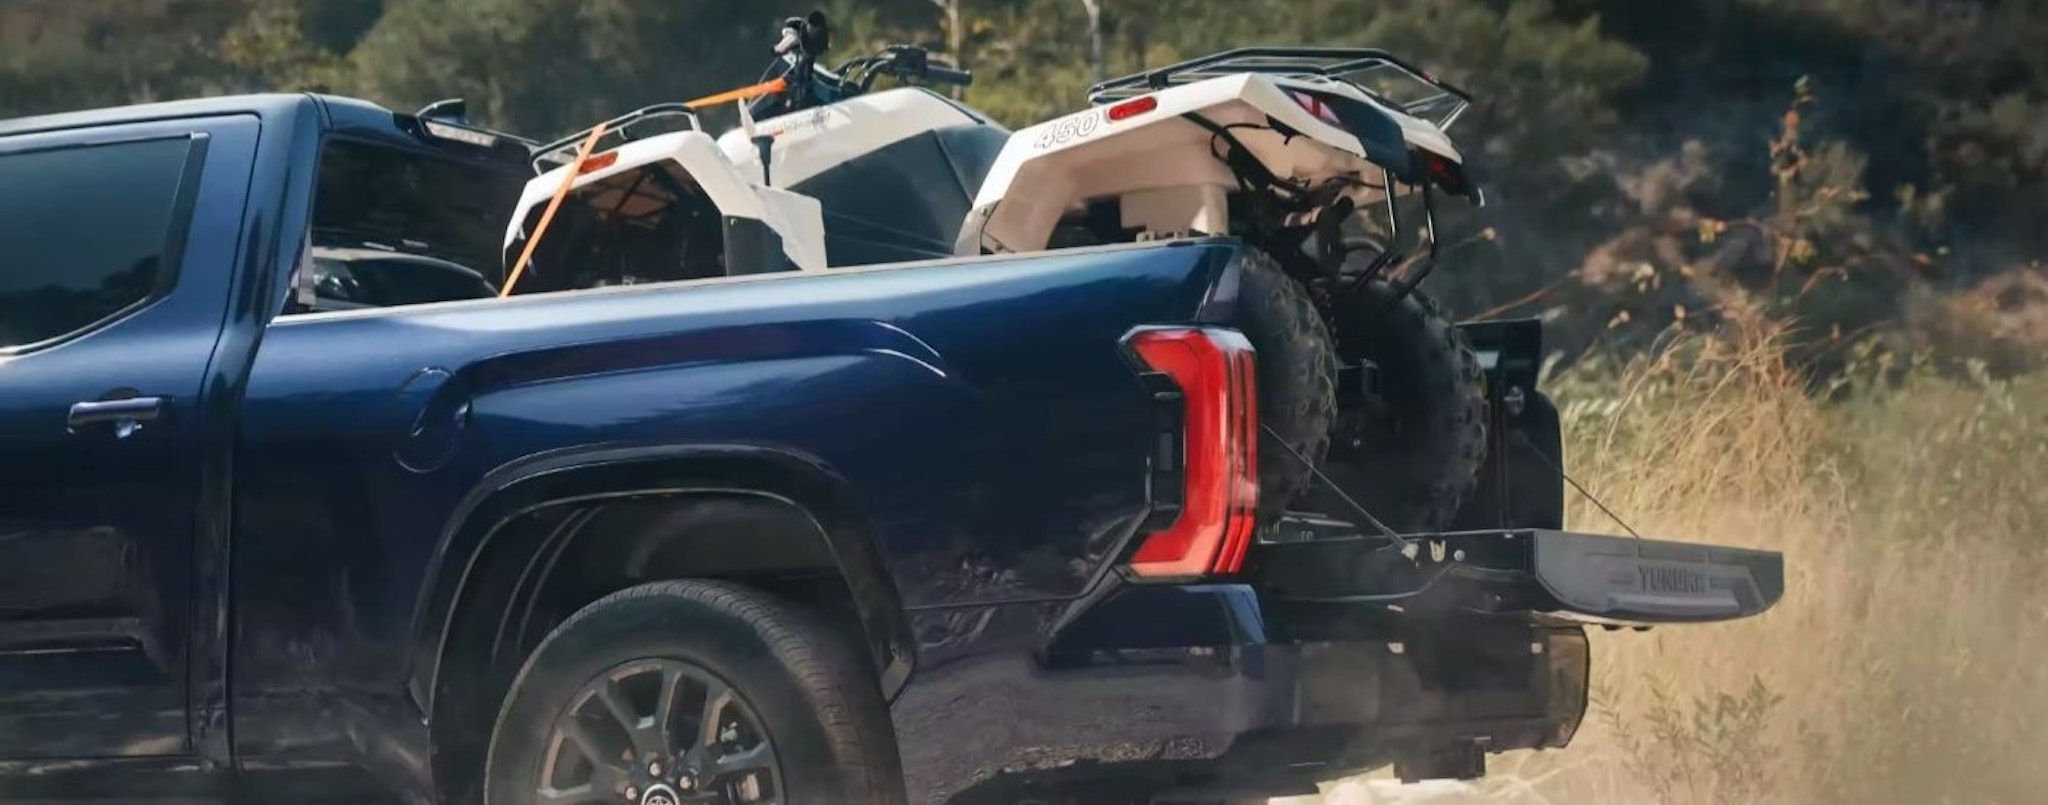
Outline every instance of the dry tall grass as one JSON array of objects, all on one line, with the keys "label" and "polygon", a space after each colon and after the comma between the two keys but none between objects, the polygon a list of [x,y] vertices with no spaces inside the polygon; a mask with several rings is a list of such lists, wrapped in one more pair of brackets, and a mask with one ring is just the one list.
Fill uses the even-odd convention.
[{"label": "dry tall grass", "polygon": [[[1890,382],[1850,382],[1823,404],[1782,361],[1772,332],[1756,326],[1731,337],[1688,337],[1627,365],[1584,364],[1548,381],[1565,412],[1568,467],[1644,535],[1773,548],[1788,555],[1787,598],[1762,618],[1725,625],[1663,628],[1647,633],[1595,633],[1596,702],[1570,750],[1497,757],[1481,789],[1489,800],[1568,803],[1948,803],[2043,802],[2048,794],[2048,765],[2035,756],[2048,731],[2048,377],[1950,379],[1865,358],[1858,372]],[[1569,511],[1575,528],[1615,532],[1614,524],[1581,499]],[[1333,793],[1329,802],[1363,800]]]},{"label": "dry tall grass", "polygon": [[[2039,802],[2048,790],[2048,767],[2032,754],[2048,732],[2048,449],[2048,377],[1943,379],[1928,371],[1867,358],[1856,372],[1894,382],[1848,382],[1827,405],[1808,392],[1767,328],[1752,327],[1727,338],[1685,338],[1626,366],[1586,365],[1552,381],[1565,410],[1569,467],[1644,534],[1785,551],[1790,567],[1786,600],[1760,619],[1724,625],[1596,635],[1597,703],[1572,750],[1505,760],[1491,789],[1506,799],[1667,803],[1844,802],[1864,803]],[[1596,508],[1576,500],[1570,513],[1575,527],[1613,529]]]}]

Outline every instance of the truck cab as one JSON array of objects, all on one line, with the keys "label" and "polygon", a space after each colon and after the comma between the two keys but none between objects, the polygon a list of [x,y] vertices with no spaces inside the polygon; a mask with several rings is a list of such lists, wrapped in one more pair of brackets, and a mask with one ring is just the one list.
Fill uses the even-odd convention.
[{"label": "truck cab", "polygon": [[[495,296],[500,271],[496,238],[524,177],[523,147],[498,136],[334,97],[295,95],[194,101],[0,122],[0,408],[0,476],[0,768],[35,774],[74,758],[93,757],[145,775],[231,766],[230,621],[235,595],[233,476],[257,345],[269,327],[302,314]],[[239,581],[261,587],[264,568]]]}]

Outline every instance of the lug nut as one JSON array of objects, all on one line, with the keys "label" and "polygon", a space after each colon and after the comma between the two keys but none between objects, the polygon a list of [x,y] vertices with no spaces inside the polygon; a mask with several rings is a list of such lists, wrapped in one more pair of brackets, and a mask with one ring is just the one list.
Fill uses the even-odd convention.
[{"label": "lug nut", "polygon": [[652,776],[659,777],[662,773],[662,767],[659,761],[650,761],[648,768],[648,773]]},{"label": "lug nut", "polygon": [[639,797],[639,791],[636,787],[628,786],[625,791],[625,799],[629,801],[636,801]]},{"label": "lug nut", "polygon": [[678,777],[677,782],[678,788],[685,791],[693,790],[696,786],[696,778],[691,774],[686,773]]}]

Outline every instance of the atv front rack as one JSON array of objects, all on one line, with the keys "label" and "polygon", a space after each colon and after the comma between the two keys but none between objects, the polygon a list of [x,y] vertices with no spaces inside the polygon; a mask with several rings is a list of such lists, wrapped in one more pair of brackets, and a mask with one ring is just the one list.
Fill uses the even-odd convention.
[{"label": "atv front rack", "polygon": [[1189,83],[1236,74],[1253,73],[1348,82],[1405,113],[1429,121],[1447,131],[1472,102],[1472,96],[1460,88],[1429,76],[1425,71],[1382,50],[1361,48],[1297,47],[1250,47],[1230,50],[1099,83],[1088,90],[1091,103],[1104,104]]}]

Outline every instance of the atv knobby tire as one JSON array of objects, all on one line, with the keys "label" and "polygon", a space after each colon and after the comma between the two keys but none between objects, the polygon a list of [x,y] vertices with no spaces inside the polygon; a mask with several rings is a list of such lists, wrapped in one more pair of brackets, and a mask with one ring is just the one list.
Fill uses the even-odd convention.
[{"label": "atv knobby tire", "polygon": [[[1348,388],[1340,398],[1340,425],[1325,471],[1340,488],[1388,526],[1401,532],[1430,532],[1446,528],[1475,487],[1486,449],[1488,404],[1479,361],[1460,330],[1449,321],[1435,302],[1418,290],[1396,300],[1397,287],[1377,278],[1357,287],[1335,300],[1332,319],[1339,353],[1348,363],[1364,358],[1378,368],[1378,394],[1372,398]],[[1344,511],[1325,503],[1322,507],[1336,514]]]},{"label": "atv knobby tire", "polygon": [[1246,248],[1238,260],[1237,325],[1257,352],[1255,356],[1259,421],[1274,433],[1261,433],[1258,461],[1260,481],[1259,522],[1271,523],[1311,484],[1311,469],[1289,451],[1273,443],[1273,435],[1309,461],[1320,464],[1329,448],[1331,428],[1336,420],[1336,354],[1333,339],[1323,317],[1302,285],[1285,273],[1276,259],[1262,251]]}]

